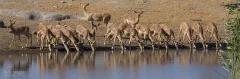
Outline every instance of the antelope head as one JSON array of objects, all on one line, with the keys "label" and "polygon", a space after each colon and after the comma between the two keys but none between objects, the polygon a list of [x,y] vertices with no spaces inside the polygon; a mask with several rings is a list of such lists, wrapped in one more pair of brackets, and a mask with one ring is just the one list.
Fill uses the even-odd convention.
[{"label": "antelope head", "polygon": [[208,48],[208,45],[206,44],[206,40],[203,40],[204,48]]},{"label": "antelope head", "polygon": [[221,42],[220,44],[221,39],[220,37],[217,41],[216,39],[216,44],[218,44],[221,48],[222,46]]},{"label": "antelope head", "polygon": [[9,31],[9,33],[13,33],[14,29],[12,29],[14,24],[15,24],[15,20],[13,23],[12,20],[10,20],[10,25],[7,27],[10,28]]},{"label": "antelope head", "polygon": [[178,41],[174,41],[174,46],[175,44],[176,49],[178,49],[179,42]]},{"label": "antelope head", "polygon": [[81,3],[79,4],[83,7],[85,7],[89,5],[89,3],[85,4],[85,5]]}]

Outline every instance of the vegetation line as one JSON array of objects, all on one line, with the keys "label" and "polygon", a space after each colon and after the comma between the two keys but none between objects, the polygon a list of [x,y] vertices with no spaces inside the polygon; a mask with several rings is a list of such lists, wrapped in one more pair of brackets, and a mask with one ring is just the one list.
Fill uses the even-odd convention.
[{"label": "vegetation line", "polygon": [[240,5],[232,4],[227,4],[229,5],[225,6],[228,12],[228,14],[227,18],[224,23],[225,27],[227,30],[228,35],[231,35],[228,40],[227,39],[229,46],[228,44],[229,48],[228,46],[228,52],[225,54],[220,53],[222,60],[225,60],[222,62],[224,67],[225,67],[224,69],[228,72],[229,76],[229,79],[238,79],[240,76],[240,71],[239,73],[240,67],[240,48],[239,50],[240,46],[240,19],[239,15],[240,7],[239,7]]}]

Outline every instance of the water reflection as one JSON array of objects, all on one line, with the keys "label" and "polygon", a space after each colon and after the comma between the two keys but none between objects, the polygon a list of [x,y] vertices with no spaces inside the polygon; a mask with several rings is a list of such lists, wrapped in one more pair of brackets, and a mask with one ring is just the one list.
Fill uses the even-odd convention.
[{"label": "water reflection", "polygon": [[27,74],[28,74],[30,66],[31,66],[31,61],[32,61],[31,57],[29,57],[26,53],[25,56],[22,56],[21,59],[16,59],[10,56],[9,59],[10,57],[11,64],[14,66],[11,67],[10,74],[11,75],[24,74],[22,73]]},{"label": "water reflection", "polygon": [[[215,72],[213,72],[213,69],[218,71],[222,74],[226,74],[219,63],[218,56],[218,50],[214,51],[196,50],[182,50],[178,51],[172,50],[164,50],[150,51],[144,50],[146,51],[103,51],[93,52],[71,53],[64,53],[60,52],[56,53],[49,53],[27,54],[0,54],[0,70],[5,71],[0,73],[7,78],[11,78],[17,75],[15,74],[21,75],[21,77],[16,77],[22,79],[30,78],[32,74],[36,76],[31,78],[33,78],[41,79],[46,78],[58,79],[60,78],[65,79],[78,77],[83,78],[87,78],[110,79],[114,78],[115,79],[131,78],[137,76],[143,79],[150,76],[154,76],[158,78],[169,78],[166,76],[177,76],[170,79],[184,78],[185,79],[206,79],[206,75],[207,75],[208,79],[224,79]],[[144,71],[153,72],[156,74],[149,74]],[[194,76],[190,75],[193,72],[197,73]],[[160,75],[156,73],[165,73],[165,75]],[[209,74],[201,73],[206,72],[211,73],[209,77]],[[182,75],[173,75],[170,73],[180,74]],[[186,72],[184,73],[190,72],[187,74],[183,74],[180,72]],[[180,71],[172,70],[176,68]],[[144,74],[146,75],[139,76],[139,74]],[[187,69],[193,70],[191,72]],[[131,72],[134,71],[139,71],[137,72]]]},{"label": "water reflection", "polygon": [[136,52],[131,51],[124,53],[122,50],[122,53],[107,53],[103,54],[105,55],[106,64],[105,62],[106,66],[106,68],[120,66],[122,67],[135,66],[135,67],[140,66],[151,64],[152,65],[162,65],[171,63],[172,60],[173,62],[174,57],[174,53],[168,53],[168,51],[163,51],[165,52],[159,51],[145,52],[143,53],[142,51]]},{"label": "water reflection", "polygon": [[180,52],[182,53],[178,55],[179,57],[179,63],[182,65],[187,65],[191,64],[196,65],[204,65],[208,66],[215,65],[219,65],[217,59],[218,61],[218,50],[214,51],[210,51],[208,52],[205,50],[198,51],[194,50],[190,50],[190,52]]}]

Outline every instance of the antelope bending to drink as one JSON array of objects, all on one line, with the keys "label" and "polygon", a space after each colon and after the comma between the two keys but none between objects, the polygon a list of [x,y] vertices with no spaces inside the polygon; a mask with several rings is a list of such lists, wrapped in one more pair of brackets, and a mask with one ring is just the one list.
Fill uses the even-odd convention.
[{"label": "antelope bending to drink", "polygon": [[136,41],[138,44],[140,48],[141,51],[143,48],[142,41],[139,36],[138,34],[139,34],[137,30],[129,24],[127,23],[120,23],[118,27],[118,28],[122,33],[124,35],[128,37],[129,37],[129,42],[128,42],[130,46],[129,45],[129,49],[131,49],[131,42],[132,42]]},{"label": "antelope bending to drink", "polygon": [[141,24],[137,24],[135,28],[137,30],[138,34],[139,35],[143,36],[144,42],[148,36],[149,40],[150,39],[151,44],[153,51],[155,47],[154,46],[154,40],[152,36],[152,34],[150,28],[146,26]]},{"label": "antelope bending to drink", "polygon": [[[76,31],[78,35],[78,37],[82,37],[82,39],[83,41],[87,39],[90,45],[92,50],[94,51],[95,49],[95,45],[96,41],[95,40],[95,36],[96,28],[88,29],[82,25],[77,25],[76,27]],[[96,26],[100,25],[98,24],[99,25],[94,25]]]},{"label": "antelope bending to drink", "polygon": [[[191,27],[185,22],[182,22],[180,25],[180,30],[178,36],[179,40],[179,44],[181,41],[181,44],[184,40],[186,36],[188,39],[188,43],[190,44],[190,48],[192,48],[192,44],[194,48],[196,47],[194,43],[194,40],[192,39],[193,31]],[[180,38],[180,36],[182,33],[183,32],[182,38]]]},{"label": "antelope bending to drink", "polygon": [[206,30],[206,34],[209,33],[210,35],[209,42],[210,42],[212,37],[213,37],[216,44],[217,49],[218,47],[222,45],[220,44],[221,38],[219,38],[218,33],[218,29],[216,25],[217,24],[212,23],[214,22],[209,22],[209,26],[208,24]]},{"label": "antelope bending to drink", "polygon": [[[44,23],[40,23],[39,26],[39,30],[37,35],[41,34],[41,45],[40,49],[44,48],[43,47],[43,42],[47,37],[47,40],[46,40],[49,45],[48,44],[50,52],[52,48],[51,44],[54,43],[58,43],[58,40],[61,40],[62,44],[63,42],[64,47],[67,51],[68,54],[70,50],[69,49],[66,43],[68,39],[69,40],[70,40],[78,52],[80,51],[80,50],[76,43],[78,43],[79,40],[76,38],[76,34],[75,36],[73,30],[71,30],[71,27],[66,25],[61,25],[59,24],[55,26],[51,25],[46,26],[44,25],[42,24]],[[54,41],[52,40],[55,39],[55,42],[52,42],[50,45],[50,41]],[[50,35],[53,39],[50,40]]]},{"label": "antelope bending to drink", "polygon": [[196,38],[195,42],[198,38],[199,37],[201,39],[203,48],[206,49],[207,47],[205,38],[203,34],[203,27],[199,24],[201,23],[195,22],[193,26],[192,27],[192,28],[195,34],[196,32],[195,36],[196,34],[196,36],[195,40]]},{"label": "antelope bending to drink", "polygon": [[122,50],[124,49],[124,45],[122,39],[122,31],[118,28],[116,24],[112,23],[109,23],[107,27],[108,27],[109,30],[106,35],[104,41],[104,46],[105,44],[105,40],[111,36],[112,34],[113,38],[112,48],[113,50],[113,46],[115,45],[115,43],[117,37],[119,42],[120,42]]},{"label": "antelope bending to drink", "polygon": [[42,23],[39,23],[39,27],[38,25],[39,29],[39,31],[37,33],[37,42],[40,34],[40,49],[41,51],[43,49],[44,39],[49,47],[50,52],[51,50],[50,45],[49,41],[50,43],[50,32],[51,32],[48,28],[47,26]]},{"label": "antelope bending to drink", "polygon": [[[65,38],[66,38],[71,41],[71,42],[79,53],[80,50],[77,44],[79,42],[78,38],[77,38],[75,33],[77,33],[75,31],[71,30],[71,27],[66,25],[65,25],[60,28],[60,29]],[[63,42],[67,43],[66,42],[65,39]],[[65,48],[67,47],[66,45]]]},{"label": "antelope bending to drink", "polygon": [[175,36],[173,30],[171,29],[167,26],[165,25],[167,24],[153,24],[151,27],[151,31],[153,31],[153,35],[151,36],[153,36],[157,35],[157,39],[160,44],[162,40],[162,38],[165,44],[166,49],[168,49],[168,44],[171,40],[175,45],[176,49],[178,49],[178,43],[175,39]]}]

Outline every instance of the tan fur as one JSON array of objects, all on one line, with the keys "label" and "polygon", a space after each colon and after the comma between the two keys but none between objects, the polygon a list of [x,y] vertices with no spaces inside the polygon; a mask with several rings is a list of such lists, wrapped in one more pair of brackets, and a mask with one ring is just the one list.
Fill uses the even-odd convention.
[{"label": "tan fur", "polygon": [[149,38],[153,49],[154,49],[154,40],[152,36],[152,34],[150,28],[146,26],[141,24],[137,24],[135,28],[137,31],[139,35],[145,37],[142,39],[146,40],[147,36]]},{"label": "tan fur", "polygon": [[[51,35],[55,38],[56,42],[57,40],[61,40],[61,41],[63,44],[67,52],[68,54],[70,50],[69,49],[66,43],[67,40],[65,39],[68,38],[70,39],[71,37],[69,30],[68,32],[67,29],[62,25],[55,25],[57,26],[52,26],[50,30],[51,31]],[[78,52],[79,50],[79,48],[75,48],[77,49]],[[64,29],[66,30],[61,30]]]},{"label": "tan fur", "polygon": [[131,42],[137,41],[138,44],[141,50],[143,49],[142,43],[140,37],[139,38],[137,30],[130,25],[131,24],[125,23],[120,23],[118,27],[118,28],[122,33],[124,35],[128,37],[129,37],[129,46],[130,44],[129,49],[131,46]]},{"label": "tan fur", "polygon": [[117,37],[121,45],[122,51],[124,49],[124,45],[122,39],[122,31],[118,28],[116,24],[112,23],[110,23],[106,26],[109,28],[109,33],[108,31],[106,37],[105,35],[104,43],[105,45],[105,40],[110,37],[111,34],[113,37],[112,50],[115,43]]},{"label": "tan fur", "polygon": [[133,27],[137,26],[135,25],[138,24],[140,15],[144,12],[143,11],[139,13],[138,14],[135,10],[134,13],[137,13],[136,18],[132,17],[128,17],[124,19],[124,23],[125,23],[129,24]]},{"label": "tan fur", "polygon": [[[42,23],[39,23],[39,27],[38,25],[39,29],[39,30],[37,34],[37,42],[40,34],[41,35],[40,38],[40,50],[44,49],[43,48],[44,41],[46,41],[46,45],[49,46],[50,42],[50,32],[52,32],[48,29],[49,25],[48,27]],[[51,51],[50,47],[49,50]]]},{"label": "tan fur", "polygon": [[128,33],[130,33],[129,37],[130,37],[129,45],[131,46],[131,41],[132,43],[135,39],[137,41],[141,51],[142,49],[143,51],[143,47],[142,40],[140,39],[138,31],[134,28],[131,28],[127,30],[131,32]]},{"label": "tan fur", "polygon": [[[180,25],[180,30],[178,35],[179,41],[179,42],[183,42],[185,37],[189,38],[188,39],[189,45],[190,43],[190,47],[191,49],[193,44],[195,47],[194,43],[194,40],[192,38],[193,32],[192,34],[193,31],[191,27],[185,22],[182,22]],[[183,31],[183,35],[181,39],[180,36]]]},{"label": "tan fur", "polygon": [[21,37],[19,36],[24,35],[28,38],[27,41],[26,47],[27,45],[28,47],[29,41],[30,39],[31,43],[32,46],[32,34],[30,32],[30,28],[27,26],[14,27],[12,26],[16,23],[14,21],[13,23],[10,19],[10,26],[7,28],[10,28],[9,33],[13,33],[13,37],[10,45],[8,46],[11,47],[13,42],[15,38],[15,36],[18,36],[19,38],[20,43],[23,49],[21,38]]},{"label": "tan fur", "polygon": [[196,32],[195,36],[196,34],[196,39],[195,37],[196,41],[198,38],[198,36],[201,40],[203,48],[206,49],[206,42],[205,38],[203,34],[203,27],[199,24],[201,23],[195,22],[194,22],[192,26],[191,26],[194,32],[195,34]]},{"label": "tan fur", "polygon": [[84,11],[83,9],[84,16],[86,16],[88,21],[90,21],[92,25],[92,28],[96,28],[98,27],[94,26],[94,23],[92,22],[97,21],[103,22],[107,27],[107,25],[109,22],[111,18],[111,15],[108,13],[90,13],[86,11],[86,7],[90,4],[88,2],[86,5],[82,4],[79,4],[83,7]]},{"label": "tan fur", "polygon": [[165,44],[165,47],[168,48],[168,44],[171,40],[175,45],[177,49],[178,47],[178,43],[175,39],[175,36],[173,30],[169,28],[166,24],[154,24],[150,27],[151,29],[149,30],[153,31],[153,35],[151,36],[153,36],[157,35],[157,39],[160,43],[162,40],[162,38]]},{"label": "tan fur", "polygon": [[65,37],[69,39],[79,53],[80,50],[76,43],[80,42],[79,41],[76,36],[76,32],[69,26],[65,25],[61,28],[60,29]]},{"label": "tan fur", "polygon": [[87,39],[89,43],[91,46],[92,50],[95,50],[94,45],[95,47],[95,41],[96,43],[95,38],[95,33],[96,29],[88,29],[82,25],[77,25],[76,28],[76,32],[78,33],[78,37],[82,37],[83,41]]},{"label": "tan fur", "polygon": [[208,24],[206,30],[206,36],[208,32],[210,35],[209,42],[211,41],[211,37],[212,39],[213,37],[216,44],[216,46],[217,48],[220,44],[221,38],[219,38],[218,33],[218,29],[216,25],[217,24],[212,23],[214,22],[209,22],[209,26]]},{"label": "tan fur", "polygon": [[120,23],[118,27],[119,30],[122,30],[120,31],[124,34],[122,35],[128,36],[130,34],[131,30],[131,28],[132,28],[130,24],[124,23]]}]

